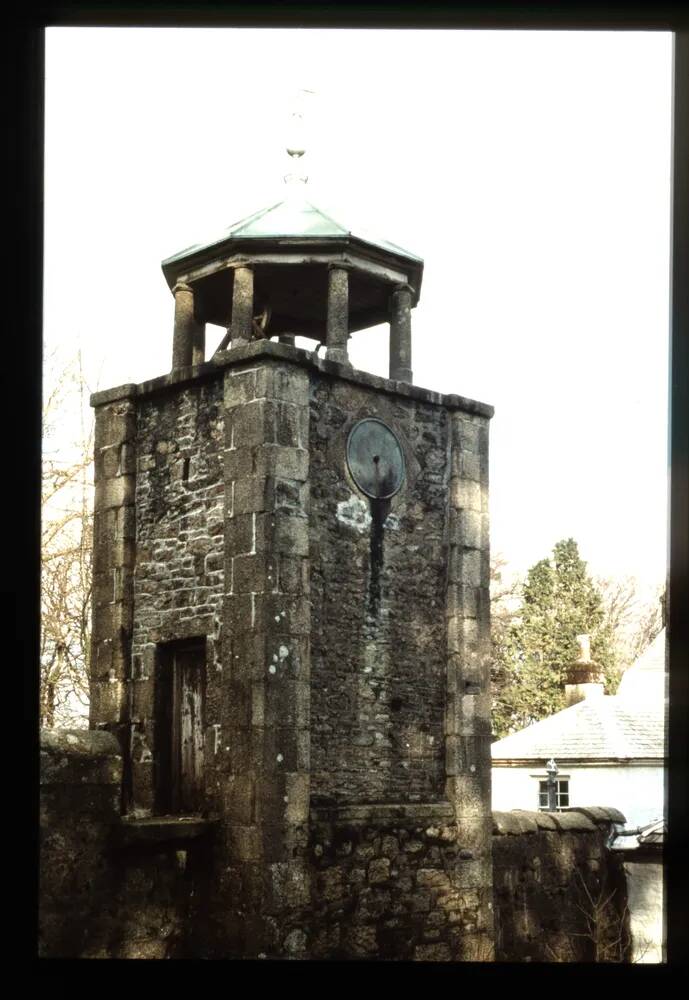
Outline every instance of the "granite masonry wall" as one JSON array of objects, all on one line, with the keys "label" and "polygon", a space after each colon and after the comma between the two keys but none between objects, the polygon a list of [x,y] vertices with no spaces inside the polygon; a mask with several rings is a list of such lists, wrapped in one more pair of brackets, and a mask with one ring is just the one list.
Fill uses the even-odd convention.
[{"label": "granite masonry wall", "polygon": [[[214,361],[143,384],[100,393],[96,398],[96,524],[92,727],[118,735],[123,756],[123,812],[129,824],[143,824],[166,856],[176,855],[156,817],[156,698],[167,644],[194,639],[206,644],[202,819],[212,821],[214,834],[200,837],[194,856],[208,850],[206,870],[194,897],[206,901],[195,926],[194,953],[208,957],[321,957],[328,939],[339,957],[457,957],[489,950],[491,927],[488,527],[488,406],[353,371],[287,345],[261,342],[218,354]],[[391,425],[404,451],[407,478],[392,501],[370,501],[350,479],[345,454],[348,430],[364,416],[375,416]],[[322,906],[323,879],[337,898]],[[371,914],[384,913],[384,930]]]}]

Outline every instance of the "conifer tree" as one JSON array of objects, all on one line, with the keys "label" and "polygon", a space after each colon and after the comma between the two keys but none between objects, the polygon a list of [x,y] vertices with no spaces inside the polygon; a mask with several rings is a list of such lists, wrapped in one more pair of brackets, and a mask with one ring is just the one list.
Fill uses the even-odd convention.
[{"label": "conifer tree", "polygon": [[557,542],[551,558],[539,561],[529,570],[521,594],[521,608],[513,623],[494,639],[493,706],[493,731],[496,739],[564,709],[564,675],[566,667],[578,656],[576,635],[590,634],[592,658],[602,667],[607,693],[614,693],[618,679],[612,630],[606,619],[602,595],[587,572],[586,562],[581,559],[576,541],[570,538]]}]

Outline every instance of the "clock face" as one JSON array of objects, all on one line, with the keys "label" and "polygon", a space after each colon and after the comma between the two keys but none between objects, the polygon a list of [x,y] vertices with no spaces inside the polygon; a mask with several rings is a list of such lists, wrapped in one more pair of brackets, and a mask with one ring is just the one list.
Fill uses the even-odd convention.
[{"label": "clock face", "polygon": [[347,461],[350,472],[358,488],[369,497],[376,499],[388,499],[398,492],[404,480],[405,468],[403,452],[395,433],[383,421],[373,418],[368,418],[360,421],[353,427],[349,435],[347,446]]}]

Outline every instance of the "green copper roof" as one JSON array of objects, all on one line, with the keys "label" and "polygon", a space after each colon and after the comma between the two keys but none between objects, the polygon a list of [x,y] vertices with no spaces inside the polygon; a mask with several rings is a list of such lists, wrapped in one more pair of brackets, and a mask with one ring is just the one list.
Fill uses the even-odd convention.
[{"label": "green copper roof", "polygon": [[337,238],[353,236],[389,252],[422,263],[421,258],[388,241],[369,236],[364,233],[354,233],[306,200],[290,198],[261,210],[235,223],[216,239],[189,247],[165,260],[163,266],[228,240],[291,238]]},{"label": "green copper roof", "polygon": [[229,227],[228,234],[245,237],[296,236],[334,236],[347,235],[348,231],[333,219],[307,201],[302,200],[296,201],[286,200],[261,210]]}]

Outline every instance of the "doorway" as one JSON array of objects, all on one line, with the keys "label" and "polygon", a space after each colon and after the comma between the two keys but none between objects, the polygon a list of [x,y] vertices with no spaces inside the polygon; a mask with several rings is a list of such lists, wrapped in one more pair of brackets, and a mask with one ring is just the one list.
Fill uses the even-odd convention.
[{"label": "doorway", "polygon": [[204,783],[203,779],[206,652],[205,637],[164,644],[159,647],[155,713],[156,811],[160,814],[180,815],[200,812],[203,805]]}]

